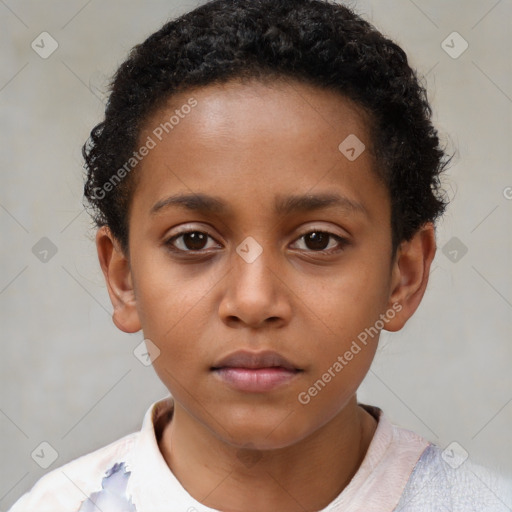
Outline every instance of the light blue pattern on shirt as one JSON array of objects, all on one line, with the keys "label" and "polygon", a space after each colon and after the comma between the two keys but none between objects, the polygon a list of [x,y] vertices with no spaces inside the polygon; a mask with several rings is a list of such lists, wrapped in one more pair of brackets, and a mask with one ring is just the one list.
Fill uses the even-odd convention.
[{"label": "light blue pattern on shirt", "polygon": [[130,476],[130,472],[125,470],[124,461],[116,464],[106,472],[105,476],[102,480],[102,490],[91,494],[91,496],[83,502],[78,512],[137,512],[135,507],[126,495],[126,488],[128,480]]},{"label": "light blue pattern on shirt", "polygon": [[[512,512],[512,484],[497,475],[467,461],[456,469],[451,468],[442,458],[442,449],[436,445],[432,444],[425,449],[417,463],[405,487],[399,502],[393,512]],[[102,480],[102,490],[91,494],[82,504],[78,512],[138,512],[126,494],[126,490],[130,472],[125,469],[124,462],[119,462],[109,469]]]},{"label": "light blue pattern on shirt", "polygon": [[473,464],[470,460],[466,460],[461,466],[454,469],[445,462],[442,457],[443,450],[439,446],[431,444],[425,450],[416,465],[407,483],[397,506],[392,512],[512,512],[512,483],[486,468]]}]

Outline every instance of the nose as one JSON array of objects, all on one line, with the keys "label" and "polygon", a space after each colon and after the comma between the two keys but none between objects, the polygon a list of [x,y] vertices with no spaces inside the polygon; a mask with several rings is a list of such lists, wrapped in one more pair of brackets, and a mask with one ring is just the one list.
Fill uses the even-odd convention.
[{"label": "nose", "polygon": [[290,320],[292,309],[290,299],[292,294],[284,276],[280,271],[276,258],[272,258],[271,251],[253,243],[252,245],[239,247],[238,252],[233,254],[233,262],[232,267],[225,280],[225,290],[219,306],[219,314],[223,322],[230,327],[242,327],[261,328],[267,325],[277,327],[281,327],[287,324]]}]

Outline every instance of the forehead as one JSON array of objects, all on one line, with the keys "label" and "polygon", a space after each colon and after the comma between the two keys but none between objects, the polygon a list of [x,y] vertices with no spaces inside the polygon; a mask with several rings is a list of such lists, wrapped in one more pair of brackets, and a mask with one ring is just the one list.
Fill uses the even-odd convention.
[{"label": "forehead", "polygon": [[[351,100],[338,92],[289,79],[281,78],[271,81],[267,78],[263,81],[254,79],[246,81],[235,79],[225,83],[200,87],[172,96],[164,107],[160,108],[145,125],[145,132],[149,133],[168,121],[176,114],[181,114],[179,120],[174,117],[172,130],[164,130],[163,136],[173,133],[176,138],[194,136],[202,138],[203,145],[214,137],[217,141],[224,139],[232,141],[234,135],[238,144],[259,142],[265,142],[266,150],[271,147],[268,137],[274,138],[278,132],[280,140],[294,142],[297,135],[301,135],[303,143],[321,140],[327,133],[336,138],[350,133],[357,134],[370,145],[367,115],[361,107]],[[187,107],[193,97],[197,104],[192,110]],[[326,150],[320,145],[318,150]],[[182,110],[187,112],[184,116]]]},{"label": "forehead", "polygon": [[[273,83],[254,81],[243,83],[236,80],[227,83],[197,88],[173,96],[166,105],[153,114],[146,123],[139,139],[140,144],[152,139],[154,146],[140,164],[140,178],[136,193],[148,209],[177,191],[224,196],[229,203],[238,202],[240,207],[247,208],[249,199],[260,205],[274,205],[277,196],[303,193],[314,189],[339,193],[365,205],[365,192],[378,191],[380,184],[373,171],[374,166],[368,124],[364,112],[352,102],[338,93],[298,82],[281,80]],[[347,158],[346,148],[343,144],[347,139],[360,155],[355,159]]]}]

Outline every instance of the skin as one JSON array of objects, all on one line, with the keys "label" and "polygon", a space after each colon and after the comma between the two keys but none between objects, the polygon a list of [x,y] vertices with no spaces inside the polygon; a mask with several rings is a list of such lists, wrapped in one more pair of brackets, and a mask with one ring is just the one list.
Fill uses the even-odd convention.
[{"label": "skin", "polygon": [[[377,335],[307,404],[299,403],[298,394],[308,390],[350,347],[353,340],[396,304],[402,307],[384,327],[390,331],[400,330],[417,308],[423,296],[436,247],[433,224],[427,222],[410,241],[402,243],[392,258],[389,192],[375,174],[367,120],[359,108],[339,94],[296,82],[235,82],[205,87],[179,94],[151,117],[140,134],[141,142],[193,95],[199,104],[140,162],[129,218],[129,255],[124,253],[106,226],[97,232],[98,254],[114,309],[113,320],[119,329],[131,333],[141,330],[161,351],[152,365],[175,399],[174,418],[165,426],[159,447],[165,460],[185,489],[197,500],[214,509],[240,512],[321,510],[344,489],[361,464],[377,426],[374,418],[357,404],[356,391],[368,371],[377,347]],[[302,370],[288,384],[264,393],[250,393],[232,389],[209,370],[217,361],[238,349],[277,351]],[[286,215],[273,213],[275,197],[293,194],[315,194],[335,192],[363,206],[359,210],[336,206]],[[174,194],[191,192],[217,196],[229,206],[229,212],[203,213],[169,205],[151,214],[154,205]],[[354,161],[349,161],[337,147],[351,133],[366,144],[366,150]],[[185,229],[210,235],[201,245],[184,236],[174,241],[174,247],[186,251],[199,247],[199,254],[178,254],[169,249],[169,239]],[[248,235],[259,243],[263,252],[249,264],[235,250]],[[306,234],[316,231],[328,232],[346,239],[344,244],[331,237],[319,248]]]}]

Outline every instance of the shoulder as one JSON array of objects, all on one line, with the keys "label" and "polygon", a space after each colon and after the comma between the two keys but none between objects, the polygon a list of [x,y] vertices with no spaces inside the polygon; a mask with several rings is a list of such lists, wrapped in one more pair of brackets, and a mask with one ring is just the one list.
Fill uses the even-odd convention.
[{"label": "shoulder", "polygon": [[102,489],[102,479],[111,468],[129,459],[130,453],[140,432],[134,432],[103,447],[71,461],[49,472],[39,479],[30,490],[26,493],[10,508],[9,512],[71,512],[78,511],[84,501],[92,494]]},{"label": "shoulder", "polygon": [[510,512],[512,505],[512,478],[502,475],[496,471],[473,462],[467,457],[467,453],[450,446],[445,450],[434,444],[429,444],[418,461],[408,481],[395,512],[446,510],[452,512]]}]

